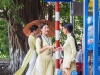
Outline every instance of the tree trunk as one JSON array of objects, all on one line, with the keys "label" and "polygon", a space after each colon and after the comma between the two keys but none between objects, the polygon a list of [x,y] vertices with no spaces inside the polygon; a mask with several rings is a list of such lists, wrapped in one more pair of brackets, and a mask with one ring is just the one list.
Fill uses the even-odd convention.
[{"label": "tree trunk", "polygon": [[48,10],[48,20],[52,21],[53,19],[52,20],[53,14],[53,9],[54,9],[52,5],[49,5]]},{"label": "tree trunk", "polygon": [[[10,12],[9,21],[7,18],[8,22],[8,30],[9,44],[10,60],[10,64],[8,68],[8,70],[12,72],[13,73],[15,73],[21,66],[23,59],[25,56],[29,48],[28,49],[28,44],[27,40],[28,36],[27,38],[23,33],[23,29],[22,31],[23,28],[21,24],[19,23],[18,22],[15,18],[12,17],[14,16],[13,13],[15,12],[11,11],[8,11]],[[14,0],[13,1],[15,5],[19,4],[23,4],[24,6],[23,8],[17,11],[17,15],[21,18],[24,23],[26,24],[34,20],[41,19],[45,19],[46,3],[43,2],[43,0]],[[50,18],[53,14],[51,12]],[[49,19],[52,20],[52,18]],[[42,1],[42,3],[40,2]]]},{"label": "tree trunk", "polygon": [[17,24],[18,23],[11,21],[13,22],[12,26],[11,24],[9,24],[8,29],[9,43],[10,58],[11,62],[10,60],[9,70],[13,73],[20,68],[21,65],[24,57],[28,50],[27,37],[26,38],[24,34],[23,34],[21,25]]}]

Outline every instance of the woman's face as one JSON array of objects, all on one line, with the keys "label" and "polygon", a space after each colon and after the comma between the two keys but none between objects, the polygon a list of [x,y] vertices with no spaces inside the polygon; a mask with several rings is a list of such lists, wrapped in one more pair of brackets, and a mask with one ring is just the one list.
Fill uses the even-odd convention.
[{"label": "woman's face", "polygon": [[68,30],[66,30],[68,29],[63,27],[63,31],[65,35],[66,34]]},{"label": "woman's face", "polygon": [[47,35],[48,35],[49,29],[48,25],[44,25],[46,26],[43,26],[42,30],[41,28],[42,34]]}]

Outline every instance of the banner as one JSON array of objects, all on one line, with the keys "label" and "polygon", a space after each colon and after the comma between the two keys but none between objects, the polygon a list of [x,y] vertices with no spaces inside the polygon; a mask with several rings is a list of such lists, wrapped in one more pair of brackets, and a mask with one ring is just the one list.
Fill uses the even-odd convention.
[{"label": "banner", "polygon": [[93,17],[89,16],[88,19],[88,50],[93,50]]}]

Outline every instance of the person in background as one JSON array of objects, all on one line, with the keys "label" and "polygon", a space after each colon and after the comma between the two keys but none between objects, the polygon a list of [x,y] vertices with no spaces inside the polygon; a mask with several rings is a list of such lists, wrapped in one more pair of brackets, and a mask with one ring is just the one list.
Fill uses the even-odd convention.
[{"label": "person in background", "polygon": [[78,44],[78,51],[76,57],[76,63],[79,62],[79,63],[83,63],[83,56],[82,45],[80,44]]}]

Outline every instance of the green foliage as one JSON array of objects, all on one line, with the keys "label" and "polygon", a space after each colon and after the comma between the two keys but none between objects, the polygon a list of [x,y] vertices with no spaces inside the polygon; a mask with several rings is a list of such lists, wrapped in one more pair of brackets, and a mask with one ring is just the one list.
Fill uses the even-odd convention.
[{"label": "green foliage", "polygon": [[69,17],[70,13],[70,4],[66,2],[67,3],[63,2],[65,3],[61,3],[60,6],[60,20],[63,25],[65,22],[69,22],[70,20],[70,15]]},{"label": "green foliage", "polygon": [[[18,12],[16,12],[24,7],[24,5],[22,4],[14,4],[13,2],[9,9],[10,12],[14,12],[12,13],[13,17],[16,21],[18,23],[22,25],[23,27],[24,23],[22,19],[21,17],[20,19]],[[12,15],[9,13],[8,12],[8,16]]]},{"label": "green foliage", "polygon": [[6,22],[1,18],[0,19],[0,58],[7,59],[5,58],[9,58],[9,50],[8,37],[8,27]]},{"label": "green foliage", "polygon": [[24,23],[22,19],[21,17],[20,19],[18,12],[16,11],[18,11],[24,7],[23,4],[20,4],[16,3],[16,4],[12,1],[14,0],[0,0],[0,17],[3,17],[1,18],[0,19],[0,58],[4,59],[9,58],[9,48],[8,35],[8,26],[6,20],[5,22],[5,17],[9,17],[8,18],[12,16],[15,21],[20,24],[23,25]]},{"label": "green foliage", "polygon": [[74,27],[74,31],[77,41],[78,42],[82,36],[83,32],[83,17],[81,16],[75,16],[75,18],[74,23],[75,23]]},{"label": "green foliage", "polygon": [[12,2],[12,0],[0,0],[0,9],[5,9],[10,7]]},{"label": "green foliage", "polygon": [[[0,0],[0,11],[4,12],[5,10],[7,13],[7,15],[5,16],[10,17],[12,14],[13,16],[13,17],[16,21],[17,22],[22,25],[25,23],[23,21],[22,18],[20,18],[18,12],[16,11],[18,11],[24,7],[24,6],[25,5],[21,4],[16,3],[16,4],[12,1],[14,0]],[[0,17],[2,14],[3,13],[0,13]]]}]

